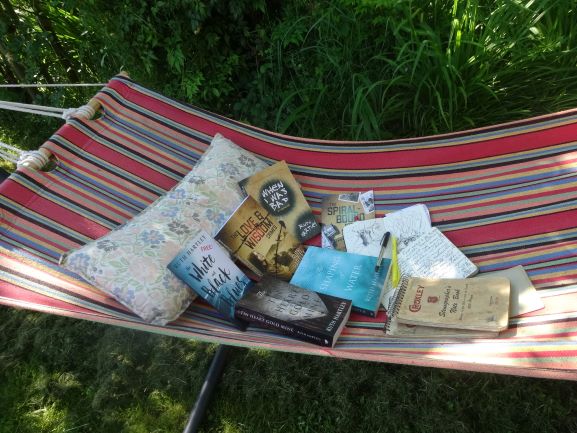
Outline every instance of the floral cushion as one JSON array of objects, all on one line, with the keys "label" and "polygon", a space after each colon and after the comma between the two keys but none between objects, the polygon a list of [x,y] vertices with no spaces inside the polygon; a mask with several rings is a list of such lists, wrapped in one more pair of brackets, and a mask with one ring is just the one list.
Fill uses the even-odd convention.
[{"label": "floral cushion", "polygon": [[193,169],[174,188],[132,219],[106,235],[64,255],[61,264],[112,296],[147,322],[155,324],[164,324],[177,318],[187,307],[196,295],[166,267],[179,250],[202,229],[209,233],[214,234],[242,201],[242,194],[237,182],[265,168],[267,164],[217,133],[208,149]]}]

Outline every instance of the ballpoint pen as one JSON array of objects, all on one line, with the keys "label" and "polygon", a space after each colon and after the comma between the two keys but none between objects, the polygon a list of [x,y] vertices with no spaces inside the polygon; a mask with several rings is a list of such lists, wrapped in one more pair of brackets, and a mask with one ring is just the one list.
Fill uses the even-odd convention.
[{"label": "ballpoint pen", "polygon": [[389,240],[390,234],[391,233],[387,231],[383,236],[381,243],[381,247],[375,268],[375,272],[379,272],[383,257],[385,251]]}]

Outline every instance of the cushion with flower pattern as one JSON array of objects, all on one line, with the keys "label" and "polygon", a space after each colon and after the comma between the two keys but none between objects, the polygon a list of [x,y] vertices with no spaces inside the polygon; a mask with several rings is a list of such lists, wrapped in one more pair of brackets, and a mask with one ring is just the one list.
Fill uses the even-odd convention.
[{"label": "cushion with flower pattern", "polygon": [[191,290],[166,267],[183,246],[202,229],[209,233],[214,234],[242,201],[243,195],[238,185],[239,181],[265,168],[267,164],[221,135],[216,134],[209,147],[192,170],[172,189],[135,217],[104,236],[66,254],[62,257],[61,264],[68,269],[79,274],[89,282],[112,296],[147,322],[162,325],[177,318],[188,306],[195,296]]}]

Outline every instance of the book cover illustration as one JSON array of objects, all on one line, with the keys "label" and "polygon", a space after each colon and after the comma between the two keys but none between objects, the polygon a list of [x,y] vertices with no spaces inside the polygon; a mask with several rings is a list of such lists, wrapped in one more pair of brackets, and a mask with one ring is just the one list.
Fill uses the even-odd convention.
[{"label": "book cover illustration", "polygon": [[322,231],[321,244],[323,248],[330,248],[345,251],[346,249],[343,233],[343,228],[347,225],[359,221],[363,221],[375,218],[374,195],[372,189],[363,193],[357,192],[334,194],[326,196],[322,199],[321,209],[321,221]]},{"label": "book cover illustration", "polygon": [[225,317],[234,322],[234,306],[244,293],[247,288],[252,284],[251,280],[238,268],[218,243],[204,231],[200,231],[175,257],[168,265],[168,268]]},{"label": "book cover illustration", "polygon": [[500,277],[473,279],[460,278],[454,279],[436,279],[410,278],[404,279],[399,290],[392,313],[401,324],[416,325],[435,327],[498,332],[508,328],[510,285],[508,279]]},{"label": "book cover illustration", "polygon": [[389,213],[383,218],[368,219],[355,222],[351,224],[347,225],[343,228],[343,235],[347,251],[353,253],[374,256],[378,256],[380,249],[380,242],[386,232],[388,232],[398,240],[397,248],[399,253],[412,242],[422,235],[428,232],[431,227],[431,221],[428,209],[424,204],[417,204]]},{"label": "book cover illustration", "polygon": [[265,276],[260,282],[255,284],[248,290],[235,307],[236,318],[259,324],[265,327],[276,330],[299,339],[324,346],[333,347],[337,340],[348,319],[351,309],[351,301],[310,291],[270,276]]},{"label": "book cover illustration", "polygon": [[379,271],[375,273],[376,258],[372,257],[309,246],[298,268],[290,282],[298,286],[321,293],[352,300],[352,310],[372,317],[377,315],[381,300],[388,277],[391,265],[390,259],[383,259]]},{"label": "book cover illustration", "polygon": [[242,189],[253,198],[272,215],[286,226],[291,235],[301,243],[319,234],[321,230],[320,224],[316,220],[309,205],[304,196],[298,183],[294,177],[285,161],[280,161],[239,182]]},{"label": "book cover illustration", "polygon": [[282,221],[278,221],[265,209],[249,196],[243,201],[214,237],[227,249],[247,267],[260,276],[270,274],[287,281],[292,277],[304,254],[304,247],[288,231],[286,224]]}]

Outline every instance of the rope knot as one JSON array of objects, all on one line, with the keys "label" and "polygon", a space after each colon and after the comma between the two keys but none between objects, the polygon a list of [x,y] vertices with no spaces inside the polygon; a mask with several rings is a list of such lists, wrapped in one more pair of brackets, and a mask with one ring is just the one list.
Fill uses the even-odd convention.
[{"label": "rope knot", "polygon": [[35,150],[33,151],[25,151],[20,154],[17,163],[16,161],[17,168],[26,167],[33,169],[38,170],[48,164],[50,158],[46,153],[41,150]]},{"label": "rope knot", "polygon": [[89,105],[84,105],[77,108],[72,108],[64,109],[61,117],[67,121],[73,117],[77,117],[85,119],[90,119],[94,117],[96,113],[94,108]]}]

